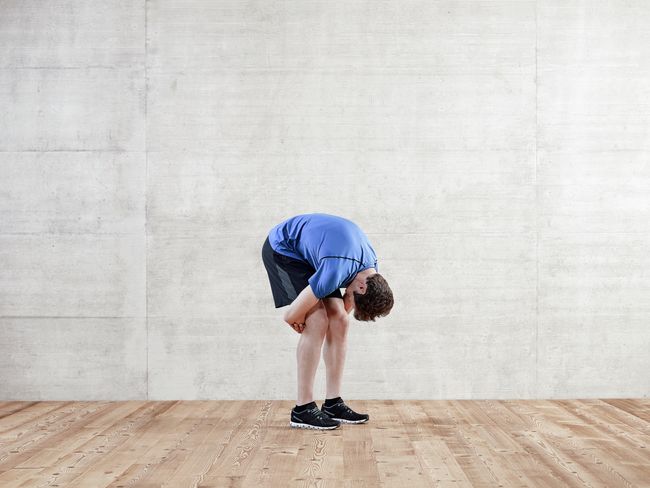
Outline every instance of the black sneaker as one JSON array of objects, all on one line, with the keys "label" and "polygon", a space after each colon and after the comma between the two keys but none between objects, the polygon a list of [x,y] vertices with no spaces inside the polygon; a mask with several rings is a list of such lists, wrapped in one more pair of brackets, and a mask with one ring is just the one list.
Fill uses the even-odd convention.
[{"label": "black sneaker", "polygon": [[291,415],[290,426],[296,428],[301,428],[327,430],[335,429],[340,426],[340,422],[332,419],[321,411],[314,402],[314,406],[301,412],[296,412],[295,407],[291,411]]},{"label": "black sneaker", "polygon": [[324,413],[334,420],[344,423],[350,423],[355,424],[368,422],[369,418],[369,414],[360,414],[354,411],[342,401],[341,401],[333,405],[327,407],[323,402],[322,410]]}]

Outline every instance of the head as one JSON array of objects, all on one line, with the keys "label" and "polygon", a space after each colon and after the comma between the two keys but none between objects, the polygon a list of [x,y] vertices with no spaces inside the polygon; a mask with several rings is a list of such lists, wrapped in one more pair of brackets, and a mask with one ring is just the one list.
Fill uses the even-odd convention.
[{"label": "head", "polygon": [[354,319],[361,321],[375,321],[376,317],[385,316],[389,314],[393,306],[394,302],[392,291],[384,277],[380,273],[374,272],[366,273],[364,269],[364,272],[359,273],[352,284],[351,289],[354,299]]}]

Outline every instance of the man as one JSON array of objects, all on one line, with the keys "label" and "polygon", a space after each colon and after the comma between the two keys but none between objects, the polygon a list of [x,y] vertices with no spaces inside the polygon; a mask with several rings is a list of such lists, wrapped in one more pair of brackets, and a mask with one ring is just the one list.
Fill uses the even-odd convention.
[{"label": "man", "polygon": [[[354,318],[361,321],[375,321],[376,317],[388,315],[393,306],[393,294],[385,279],[378,272],[377,257],[364,232],[351,220],[324,213],[313,213],[294,216],[274,226],[269,232],[262,249],[262,258],[267,271],[276,308],[289,306],[284,313],[284,320],[297,332],[301,334],[297,349],[297,369],[298,391],[296,406],[291,411],[290,425],[295,428],[332,429],[339,427],[340,423],[363,423],[369,420],[368,414],[359,414],[346,405],[340,396],[341,381],[345,359],[350,310],[354,309]],[[316,405],[313,395],[313,384],[322,349],[326,368],[326,399],[320,410]],[[345,294],[341,294],[340,288],[345,288]]]}]

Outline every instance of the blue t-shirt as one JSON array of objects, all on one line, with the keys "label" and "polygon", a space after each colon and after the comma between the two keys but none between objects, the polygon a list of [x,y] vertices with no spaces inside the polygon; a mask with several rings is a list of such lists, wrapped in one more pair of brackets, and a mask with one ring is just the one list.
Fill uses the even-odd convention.
[{"label": "blue t-shirt", "polygon": [[347,287],[359,271],[372,268],[378,271],[376,254],[364,232],[353,222],[344,218],[323,213],[313,213],[294,216],[273,227],[268,234],[270,244],[274,251],[289,257],[309,263],[316,271],[308,280],[316,297],[320,299],[340,288]]}]

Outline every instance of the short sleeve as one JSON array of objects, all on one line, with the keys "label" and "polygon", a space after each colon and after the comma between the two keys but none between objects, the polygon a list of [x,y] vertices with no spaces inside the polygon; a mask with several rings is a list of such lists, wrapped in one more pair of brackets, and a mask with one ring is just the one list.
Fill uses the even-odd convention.
[{"label": "short sleeve", "polygon": [[322,299],[341,287],[353,278],[356,273],[357,266],[355,261],[349,259],[335,258],[323,258],[317,270],[308,280],[314,294],[317,298]]}]

